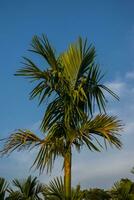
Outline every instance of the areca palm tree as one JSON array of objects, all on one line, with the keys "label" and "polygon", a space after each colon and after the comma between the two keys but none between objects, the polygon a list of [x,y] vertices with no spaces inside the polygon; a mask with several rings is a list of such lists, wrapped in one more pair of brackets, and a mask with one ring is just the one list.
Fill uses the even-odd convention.
[{"label": "areca palm tree", "polygon": [[[53,166],[55,159],[59,156],[63,157],[64,161],[64,185],[66,200],[71,200],[71,169],[72,149],[73,147],[80,151],[82,146],[85,145],[91,150],[100,151],[103,146],[99,141],[99,137],[103,138],[105,146],[109,143],[109,144],[121,149],[121,142],[119,138],[119,132],[122,126],[120,120],[113,116],[108,116],[106,113],[106,102],[105,91],[109,93],[117,99],[119,97],[102,83],[103,74],[102,76],[98,63],[96,65],[95,55],[96,57],[95,49],[93,45],[88,46],[87,41],[80,38],[75,43],[71,44],[67,50],[58,56],[55,53],[47,38],[44,35],[40,38],[35,36],[32,41],[32,47],[30,51],[42,57],[49,67],[47,68],[40,67],[30,59],[24,57],[24,67],[17,71],[17,76],[25,76],[36,83],[30,94],[31,100],[38,96],[39,104],[44,104],[47,98],[49,103],[44,114],[40,129],[45,137],[41,139],[34,133],[27,129],[21,130],[20,129],[13,133],[6,141],[2,152],[5,154],[9,153],[15,150],[31,149],[34,147],[38,147],[39,151],[33,165],[42,172],[46,166],[47,170],[51,170]],[[95,111],[98,111],[99,115],[94,115]]]},{"label": "areca palm tree", "polygon": [[28,178],[23,181],[17,180],[19,179],[14,179],[13,182],[13,187],[14,185],[16,189],[8,189],[9,196],[8,196],[6,200],[42,200],[41,196],[42,194],[43,189],[43,185],[38,182],[36,177],[34,178],[33,179],[30,175]]}]

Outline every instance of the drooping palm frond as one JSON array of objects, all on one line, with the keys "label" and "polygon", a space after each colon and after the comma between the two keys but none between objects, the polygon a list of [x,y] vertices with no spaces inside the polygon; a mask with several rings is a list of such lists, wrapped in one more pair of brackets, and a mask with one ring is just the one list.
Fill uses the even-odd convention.
[{"label": "drooping palm frond", "polygon": [[105,76],[101,73],[99,65],[93,63],[89,69],[88,74],[87,78],[86,76],[85,84],[83,84],[84,90],[88,100],[87,103],[89,104],[87,105],[91,113],[92,114],[95,110],[96,105],[98,107],[100,112],[104,111],[105,112],[106,112],[105,108],[106,108],[107,99],[106,98],[104,94],[106,94],[103,92],[107,92],[111,95],[118,100],[119,100],[119,97],[107,87],[103,84],[101,83],[102,79]]},{"label": "drooping palm frond", "polygon": [[5,140],[4,146],[1,152],[2,154],[2,155],[10,153],[15,150],[21,151],[23,149],[31,149],[35,147],[40,145],[42,142],[43,141],[32,132],[29,130],[23,130],[19,129],[14,133],[13,133],[7,138]]},{"label": "drooping palm frond", "polygon": [[[121,148],[122,144],[119,138],[119,131],[122,130],[122,126],[121,121],[116,118],[116,117],[106,115],[102,114],[104,115],[98,115],[93,119],[88,120],[83,122],[79,128],[78,127],[78,131],[75,137],[75,133],[74,135],[74,142],[77,141],[78,143],[81,142],[81,144],[86,144],[90,150],[93,150],[100,151],[100,148],[98,147],[103,147],[103,145],[99,142],[98,137],[99,136],[103,138],[104,138],[105,146],[107,142],[112,146],[112,145],[118,147],[116,148]],[[76,141],[75,139],[76,136]]]},{"label": "drooping palm frond", "polygon": [[44,168],[47,167],[47,172],[52,170],[53,165],[55,160],[58,156],[63,156],[64,148],[65,148],[64,145],[63,137],[59,136],[59,132],[53,133],[53,131],[57,131],[60,129],[52,129],[55,127],[52,127],[49,134],[43,139],[41,139],[34,134],[34,133],[28,130],[19,130],[11,135],[5,141],[4,147],[3,148],[1,152],[2,155],[9,154],[14,151],[17,150],[17,151],[26,150],[31,150],[36,147],[38,152],[36,156],[35,154],[35,160],[32,166],[34,166],[42,172],[43,172]]},{"label": "drooping palm frond", "polygon": [[48,172],[52,170],[55,160],[58,157],[63,157],[64,148],[63,144],[64,144],[62,140],[58,140],[56,137],[53,142],[53,140],[52,140],[47,144],[42,144],[36,157],[34,162],[32,166],[35,166],[37,170],[38,168],[41,173],[42,173],[46,166],[47,172]]}]

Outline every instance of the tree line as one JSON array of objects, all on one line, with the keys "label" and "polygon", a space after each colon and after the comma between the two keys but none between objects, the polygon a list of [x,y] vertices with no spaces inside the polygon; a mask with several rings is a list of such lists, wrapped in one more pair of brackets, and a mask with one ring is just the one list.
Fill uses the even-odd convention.
[{"label": "tree line", "polygon": [[[65,193],[63,181],[61,177],[60,178],[56,178],[48,184],[43,184],[35,177],[29,176],[29,177],[23,180],[14,179],[11,185],[10,186],[4,178],[0,178],[0,200],[65,200]],[[71,188],[71,199],[74,200],[133,200],[134,198],[134,183],[132,180],[125,178],[126,179],[122,179],[114,184],[113,187],[108,190],[97,188],[81,189],[80,185],[75,186],[77,187]]]}]

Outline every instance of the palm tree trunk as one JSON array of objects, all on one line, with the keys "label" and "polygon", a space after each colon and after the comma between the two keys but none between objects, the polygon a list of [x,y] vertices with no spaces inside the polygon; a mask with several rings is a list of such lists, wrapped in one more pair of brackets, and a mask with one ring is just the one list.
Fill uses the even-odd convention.
[{"label": "palm tree trunk", "polygon": [[71,147],[70,150],[66,152],[64,159],[64,182],[65,196],[65,200],[71,200]]}]

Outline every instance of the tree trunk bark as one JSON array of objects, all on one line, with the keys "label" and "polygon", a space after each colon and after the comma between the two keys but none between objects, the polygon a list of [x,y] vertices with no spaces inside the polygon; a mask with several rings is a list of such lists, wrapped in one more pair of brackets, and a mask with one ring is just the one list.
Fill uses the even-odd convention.
[{"label": "tree trunk bark", "polygon": [[71,200],[71,147],[70,150],[66,152],[64,159],[64,182],[65,196],[65,200]]}]

